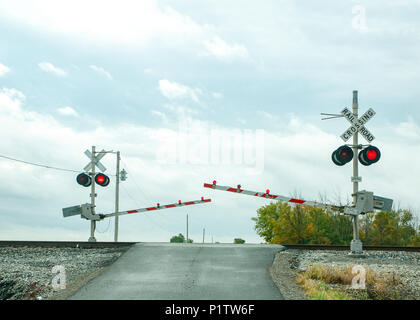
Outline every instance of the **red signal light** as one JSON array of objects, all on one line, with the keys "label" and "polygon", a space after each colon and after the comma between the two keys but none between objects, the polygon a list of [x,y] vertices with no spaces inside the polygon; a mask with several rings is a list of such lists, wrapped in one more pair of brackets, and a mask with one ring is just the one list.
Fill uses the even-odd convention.
[{"label": "red signal light", "polygon": [[369,160],[375,160],[377,157],[377,152],[374,150],[369,150],[366,155]]},{"label": "red signal light", "polygon": [[103,187],[104,187],[108,186],[110,181],[109,177],[102,173],[98,173],[95,177],[95,182],[99,185]]},{"label": "red signal light", "polygon": [[214,180],[213,183],[213,185],[216,185],[216,180]]},{"label": "red signal light", "polygon": [[381,154],[380,150],[377,147],[373,146],[368,146],[368,147],[362,150],[358,155],[359,161],[362,165],[368,166],[379,161]]},{"label": "red signal light", "polygon": [[181,200],[179,200],[178,203],[181,204]]},{"label": "red signal light", "polygon": [[267,188],[266,193],[269,194],[270,192],[269,188],[268,190]]},{"label": "red signal light", "polygon": [[201,200],[204,201],[204,197],[201,197]]}]

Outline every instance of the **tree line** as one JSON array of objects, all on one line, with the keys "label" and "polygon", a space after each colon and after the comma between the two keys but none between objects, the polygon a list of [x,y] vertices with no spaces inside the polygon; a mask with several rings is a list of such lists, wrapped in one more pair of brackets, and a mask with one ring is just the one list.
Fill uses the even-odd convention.
[{"label": "tree line", "polygon": [[[257,217],[252,218],[255,223],[255,230],[267,243],[276,244],[317,244],[348,245],[353,238],[353,226],[351,217],[318,208],[307,206],[301,206],[291,207],[288,203],[276,202],[263,206],[257,210]],[[359,236],[365,245],[420,246],[420,228],[416,218],[410,210],[396,210],[389,212],[382,211],[359,216]]]}]

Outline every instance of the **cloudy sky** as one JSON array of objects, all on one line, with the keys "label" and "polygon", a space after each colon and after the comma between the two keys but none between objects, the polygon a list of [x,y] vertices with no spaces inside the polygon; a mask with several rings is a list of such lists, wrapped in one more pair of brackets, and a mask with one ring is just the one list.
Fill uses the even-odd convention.
[{"label": "cloudy sky", "polygon": [[[0,239],[67,240],[87,240],[90,228],[88,221],[75,217],[63,219],[61,208],[89,202],[89,190],[75,183],[77,173],[33,166],[3,158],[8,157],[38,164],[79,171],[89,162],[83,151],[92,147],[121,152],[122,166],[128,173],[128,179],[120,185],[120,209],[124,210],[209,197],[213,203],[120,218],[120,241],[168,241],[171,236],[185,231],[185,218],[189,215],[191,238],[198,242],[205,227],[208,241],[231,242],[236,236],[255,243],[263,241],[255,233],[251,219],[266,200],[204,189],[203,183],[215,180],[222,185],[241,185],[246,189],[262,191],[268,188],[274,193],[286,196],[300,194],[305,200],[318,200],[321,193],[333,201],[347,201],[351,192],[351,164],[339,168],[331,162],[331,152],[344,143],[339,137],[350,125],[344,118],[322,122],[320,112],[338,113],[345,107],[351,108],[352,90],[358,90],[361,114],[371,107],[378,113],[366,126],[376,137],[373,143],[382,151],[382,159],[375,165],[360,168],[361,188],[392,199],[397,206],[420,211],[418,158],[420,154],[420,54],[420,0],[323,1],[283,0],[245,1],[161,1],[1,0],[0,5],[0,129],[0,173],[3,178],[0,184]],[[115,177],[107,188],[98,188],[97,211],[105,214],[114,211]],[[97,225],[97,240],[113,240],[113,220],[109,219]],[[115,174],[115,155],[109,154],[101,160],[110,175]]]}]

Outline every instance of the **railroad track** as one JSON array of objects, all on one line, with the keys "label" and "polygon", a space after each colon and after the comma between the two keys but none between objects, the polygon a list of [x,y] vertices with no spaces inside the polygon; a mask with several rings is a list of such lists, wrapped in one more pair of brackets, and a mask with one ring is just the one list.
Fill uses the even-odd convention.
[{"label": "railroad track", "polygon": [[137,242],[94,242],[72,241],[0,241],[0,247],[29,247],[60,248],[88,248],[86,249],[93,248],[117,248],[131,246]]},{"label": "railroad track", "polygon": [[[72,241],[13,241],[0,241],[0,247],[34,247],[57,248],[115,248],[131,246],[139,242],[94,242]],[[345,245],[327,245],[305,244],[281,244],[288,249],[315,250],[336,250],[349,251],[351,246]],[[363,246],[363,250],[369,251],[397,251],[420,252],[420,247],[383,246]]]},{"label": "railroad track", "polygon": [[[349,251],[351,246],[343,245],[329,245],[295,244],[283,244],[283,246],[289,249],[313,250],[345,250]],[[420,252],[420,247],[412,247],[390,246],[372,246],[366,245],[368,246],[363,246],[363,250],[370,251],[399,251],[416,252]]]}]

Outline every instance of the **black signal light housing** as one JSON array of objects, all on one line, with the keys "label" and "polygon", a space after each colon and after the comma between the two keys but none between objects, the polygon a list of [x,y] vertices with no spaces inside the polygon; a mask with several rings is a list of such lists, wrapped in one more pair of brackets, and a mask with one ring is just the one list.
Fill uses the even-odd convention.
[{"label": "black signal light housing", "polygon": [[353,159],[354,155],[352,148],[346,145],[343,145],[333,152],[332,157],[332,162],[338,166],[342,166],[349,162]]}]

